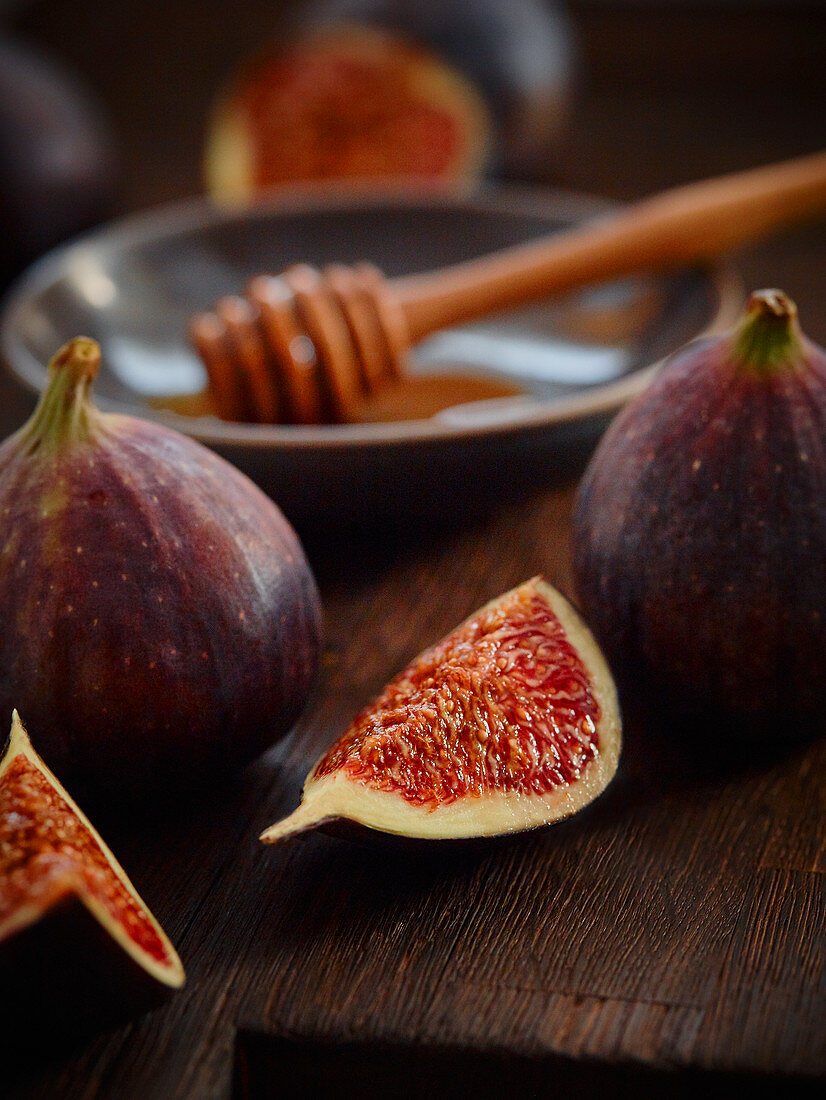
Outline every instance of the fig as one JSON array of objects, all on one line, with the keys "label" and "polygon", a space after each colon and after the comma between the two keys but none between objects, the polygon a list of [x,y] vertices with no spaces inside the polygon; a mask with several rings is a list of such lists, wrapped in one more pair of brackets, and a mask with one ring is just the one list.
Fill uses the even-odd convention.
[{"label": "fig", "polygon": [[15,710],[10,735],[0,763],[0,978],[3,994],[0,1016],[7,1025],[12,1015],[32,1007],[40,1020],[47,1013],[56,1020],[64,1013],[86,1012],[104,1018],[151,1005],[184,984],[184,970],[173,946],[94,827],[36,753]]},{"label": "fig", "polygon": [[373,180],[388,178],[452,179],[479,173],[486,154],[490,127],[484,103],[469,81],[428,51],[374,28],[345,26],[326,29],[265,52],[250,61],[220,99],[209,124],[204,170],[208,192],[221,201],[240,201],[274,186],[297,181],[354,178]]},{"label": "fig", "polygon": [[340,821],[382,832],[420,839],[452,839],[496,836],[543,826],[575,813],[596,798],[615,775],[620,750],[621,726],[615,689],[610,671],[586,625],[564,597],[538,576],[484,606],[444,639],[421,654],[366,707],[312,769],[305,784],[301,804],[290,816],[266,830],[261,839],[271,843],[319,825],[335,829]]},{"label": "fig", "polygon": [[0,198],[0,276],[10,276],[41,253],[103,219],[113,207],[118,174],[117,144],[100,105],[75,75],[32,48],[11,39],[0,39]]},{"label": "fig", "polygon": [[5,619],[0,638],[0,708],[18,706],[36,732],[36,746],[73,789],[89,799],[120,805],[170,793],[176,796],[253,758],[290,728],[304,705],[316,670],[320,641],[320,607],[316,585],[298,538],[276,505],[248,478],[201,444],[152,422],[99,411],[90,398],[91,385],[100,365],[100,347],[82,336],[60,350],[49,365],[49,381],[29,421],[0,446],[0,504],[4,533],[0,559],[0,603]]},{"label": "fig", "polygon": [[620,413],[596,449],[578,490],[573,523],[574,568],[579,601],[618,674],[686,707],[744,730],[795,725],[804,715],[826,714],[826,495],[826,354],[801,332],[794,303],[778,289],[754,292],[741,319],[729,333],[699,338],[667,358],[650,386]]}]

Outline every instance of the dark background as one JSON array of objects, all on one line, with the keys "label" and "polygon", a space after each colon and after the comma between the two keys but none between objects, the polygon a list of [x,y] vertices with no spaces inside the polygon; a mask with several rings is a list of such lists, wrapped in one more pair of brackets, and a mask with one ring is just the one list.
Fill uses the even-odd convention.
[{"label": "dark background", "polygon": [[[678,181],[742,167],[757,159],[771,160],[815,148],[825,135],[811,124],[826,104],[826,7],[820,3],[772,2],[699,3],[662,0],[572,0],[567,4],[581,52],[579,97],[568,139],[543,175],[555,184],[593,190],[625,199]],[[249,0],[235,5],[220,0],[179,0],[169,5],[119,0],[39,0],[12,5],[6,24],[72,65],[105,104],[123,145],[126,166],[120,206],[126,210],[200,190],[199,165],[206,107],[236,63],[270,39],[296,0]]]}]

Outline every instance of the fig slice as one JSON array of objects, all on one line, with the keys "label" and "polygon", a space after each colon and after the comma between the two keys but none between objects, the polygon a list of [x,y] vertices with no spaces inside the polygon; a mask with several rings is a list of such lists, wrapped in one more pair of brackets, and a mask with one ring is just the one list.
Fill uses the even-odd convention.
[{"label": "fig slice", "polygon": [[260,838],[267,843],[340,819],[383,832],[421,839],[457,839],[508,834],[549,824],[581,810],[604,790],[616,772],[621,744],[621,722],[613,677],[587,626],[567,600],[541,577],[536,577],[485,605],[444,639],[415,658],[356,719],[310,771],[298,809],[266,830]]},{"label": "fig slice", "polygon": [[107,1015],[142,1001],[154,1001],[183,984],[185,975],[176,951],[93,826],[37,754],[15,710],[9,739],[0,764],[0,986],[10,987],[47,1009],[93,1000],[89,1013]]}]

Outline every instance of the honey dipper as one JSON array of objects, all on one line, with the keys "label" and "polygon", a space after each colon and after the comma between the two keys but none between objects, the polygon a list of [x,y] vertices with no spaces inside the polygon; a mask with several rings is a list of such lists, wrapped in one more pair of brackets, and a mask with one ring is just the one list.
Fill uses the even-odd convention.
[{"label": "honey dipper", "polygon": [[192,318],[189,337],[204,363],[217,410],[225,419],[291,423],[346,422],[357,418],[362,401],[403,378],[405,355],[418,340],[440,329],[584,285],[645,270],[658,270],[705,261],[801,218],[826,210],[826,151],[785,162],[677,187],[551,236],[431,272],[387,279],[372,264],[330,265],[319,271],[305,264],[294,265],[278,276],[260,275],[252,279],[244,295],[223,297],[212,310]]}]

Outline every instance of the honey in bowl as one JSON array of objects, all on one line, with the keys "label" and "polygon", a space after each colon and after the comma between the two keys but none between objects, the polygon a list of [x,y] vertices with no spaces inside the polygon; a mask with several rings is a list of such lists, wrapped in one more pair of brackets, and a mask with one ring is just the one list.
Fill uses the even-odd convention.
[{"label": "honey in bowl", "polygon": [[[365,397],[356,410],[352,421],[358,423],[396,422],[431,418],[448,408],[469,403],[520,396],[526,391],[504,379],[461,373],[437,372],[419,376],[408,376]],[[199,393],[149,398],[153,407],[192,417],[215,416],[217,412],[210,391],[203,391]]]}]

